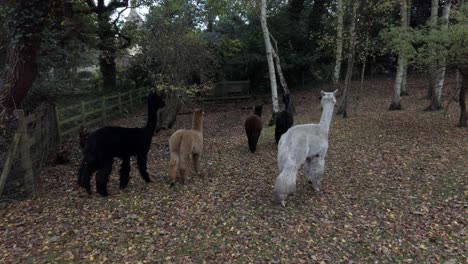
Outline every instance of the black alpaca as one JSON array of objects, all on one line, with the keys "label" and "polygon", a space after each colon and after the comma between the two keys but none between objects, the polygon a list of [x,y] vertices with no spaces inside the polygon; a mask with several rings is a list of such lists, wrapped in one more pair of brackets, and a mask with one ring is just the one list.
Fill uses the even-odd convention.
[{"label": "black alpaca", "polygon": [[262,112],[262,105],[255,106],[254,113],[255,114],[250,115],[245,121],[245,130],[247,135],[249,148],[253,154],[256,150],[257,143],[261,133],[263,126],[261,118]]},{"label": "black alpaca", "polygon": [[97,170],[96,179],[96,186],[97,192],[103,196],[108,196],[107,185],[112,170],[112,166],[114,157],[118,157],[122,160],[120,172],[120,188],[123,189],[127,187],[129,181],[130,163],[130,156],[137,156],[137,162],[141,177],[148,183],[151,182],[147,169],[147,156],[155,130],[157,121],[157,110],[165,105],[163,98],[151,92],[148,97],[148,114],[147,125],[142,128],[106,127],[97,130],[89,135],[85,141],[83,152],[84,156],[79,170],[78,181],[79,186],[85,188],[90,195],[91,193],[90,181],[94,172]]},{"label": "black alpaca", "polygon": [[275,138],[276,144],[278,144],[280,139],[283,134],[287,132],[288,129],[292,126],[294,122],[292,113],[289,110],[290,99],[290,95],[288,94],[284,94],[283,97],[283,101],[285,108],[285,109],[278,114],[275,121],[276,125],[275,126]]}]

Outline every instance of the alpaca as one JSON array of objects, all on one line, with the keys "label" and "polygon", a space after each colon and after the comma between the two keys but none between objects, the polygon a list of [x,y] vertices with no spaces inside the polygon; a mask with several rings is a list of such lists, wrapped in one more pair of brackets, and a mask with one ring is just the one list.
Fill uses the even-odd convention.
[{"label": "alpaca", "polygon": [[257,105],[254,109],[254,114],[253,114],[246,118],[245,123],[245,129],[247,136],[248,140],[249,150],[253,153],[256,151],[257,143],[261,133],[263,126],[261,118],[263,105]]},{"label": "alpaca", "polygon": [[280,139],[283,134],[287,132],[288,129],[292,126],[294,122],[292,113],[289,111],[290,95],[288,94],[284,94],[283,97],[283,101],[285,108],[284,110],[277,115],[275,125],[275,138],[276,144],[278,144]]},{"label": "alpaca", "polygon": [[137,162],[141,177],[148,183],[151,182],[147,169],[147,155],[150,148],[157,121],[157,110],[165,105],[163,98],[151,92],[148,97],[148,114],[147,125],[142,128],[108,127],[103,127],[88,135],[84,143],[83,153],[84,155],[78,174],[78,184],[85,189],[91,194],[90,180],[94,172],[97,170],[96,179],[96,188],[98,193],[103,196],[108,196],[107,185],[112,169],[113,160],[115,156],[122,160],[120,172],[120,188],[123,189],[127,187],[129,181],[130,163],[130,156],[137,156]]},{"label": "alpaca", "polygon": [[180,129],[173,133],[169,140],[170,156],[170,166],[169,170],[171,181],[171,186],[174,186],[177,178],[177,174],[178,172],[182,182],[185,183],[185,177],[189,175],[189,168],[190,156],[191,156],[194,169],[196,174],[200,174],[200,161],[203,149],[203,111],[199,109],[196,109],[193,114],[192,125],[192,129],[188,130]]},{"label": "alpaca", "polygon": [[278,147],[278,162],[279,176],[277,177],[274,192],[274,200],[279,203],[285,206],[285,200],[290,193],[294,193],[296,188],[296,178],[297,172],[301,165],[304,164],[304,172],[308,182],[312,184],[315,191],[319,191],[321,187],[321,180],[324,173],[325,165],[325,158],[328,147],[328,139],[329,129],[332,118],[335,103],[336,103],[335,95],[338,91],[330,93],[321,92],[322,96],[321,103],[323,110],[319,124],[311,124],[297,125],[291,128],[281,137]]}]

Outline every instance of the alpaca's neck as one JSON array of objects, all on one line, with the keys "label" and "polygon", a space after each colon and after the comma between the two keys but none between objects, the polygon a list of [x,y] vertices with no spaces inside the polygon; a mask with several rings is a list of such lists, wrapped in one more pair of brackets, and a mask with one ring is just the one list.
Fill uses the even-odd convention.
[{"label": "alpaca's neck", "polygon": [[194,130],[198,132],[203,133],[203,118],[199,119],[201,120],[196,120],[195,117],[192,121],[192,130]]},{"label": "alpaca's neck", "polygon": [[201,122],[194,124],[193,123],[192,130],[193,130],[197,131],[201,133],[203,133],[203,123],[201,120]]},{"label": "alpaca's neck", "polygon": [[334,105],[333,103],[328,103],[323,106],[323,110],[319,125],[325,130],[328,132],[333,115]]},{"label": "alpaca's neck", "polygon": [[157,123],[157,113],[158,107],[153,106],[150,104],[148,104],[148,110],[147,116],[148,114],[147,123],[145,129],[152,134],[154,133]]}]

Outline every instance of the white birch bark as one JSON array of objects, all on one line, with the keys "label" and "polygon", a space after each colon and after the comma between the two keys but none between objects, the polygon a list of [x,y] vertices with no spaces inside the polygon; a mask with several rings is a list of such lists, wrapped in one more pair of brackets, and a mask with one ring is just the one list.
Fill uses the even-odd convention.
[{"label": "white birch bark", "polygon": [[337,30],[336,49],[336,56],[334,72],[333,77],[333,83],[336,84],[339,82],[341,66],[342,57],[343,41],[343,0],[338,0],[338,4],[337,2],[338,8],[337,12],[338,18]]},{"label": "white birch bark", "polygon": [[[431,15],[430,20],[431,34],[435,32],[437,25],[438,16],[438,12],[439,0],[432,0],[431,7]],[[431,98],[433,94],[434,89],[437,77],[436,76],[436,62],[433,62],[429,67],[430,74],[429,85],[427,96],[429,98]],[[431,53],[433,57],[436,57],[435,48],[431,48]]]},{"label": "white birch bark", "polygon": [[[401,91],[401,95],[409,95],[407,87],[407,83],[408,67],[408,61],[406,61],[403,71],[403,77]],[[407,23],[407,28],[410,28],[411,12],[411,8],[412,0],[407,0],[407,9],[406,7],[407,13],[407,19],[406,17]]]},{"label": "white birch bark", "polygon": [[273,110],[274,114],[279,112],[279,108],[277,90],[277,86],[273,58],[272,47],[268,30],[266,18],[267,18],[266,11],[266,0],[261,0],[261,25],[264,38],[265,45],[269,71],[270,83],[271,87],[272,97]]},{"label": "white birch bark", "polygon": [[[405,66],[407,62],[406,54],[402,47],[399,52],[397,72],[394,85],[394,90],[392,102],[388,110],[401,110],[401,95],[400,97]],[[403,34],[406,33],[407,23],[407,0],[400,0],[401,8],[401,30]]]},{"label": "white birch bark", "polygon": [[[438,71],[437,82],[437,96],[440,103],[441,101],[442,91],[443,89],[445,77],[446,67],[446,62],[447,50],[443,50],[443,55],[441,59]],[[447,1],[445,5],[443,11],[442,22],[441,31],[443,32],[447,31],[448,27],[449,21],[448,21],[451,8],[451,1]]]}]

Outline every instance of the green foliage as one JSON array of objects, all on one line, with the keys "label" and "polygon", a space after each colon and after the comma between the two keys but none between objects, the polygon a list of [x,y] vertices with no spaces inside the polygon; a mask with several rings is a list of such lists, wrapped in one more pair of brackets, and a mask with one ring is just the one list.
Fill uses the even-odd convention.
[{"label": "green foliage", "polygon": [[127,70],[127,75],[135,82],[137,86],[146,85],[144,86],[158,87],[162,90],[170,90],[182,93],[198,93],[205,89],[208,84],[212,81],[213,68],[216,64],[214,55],[201,36],[200,30],[195,27],[193,16],[194,7],[185,1],[164,1],[161,5],[152,7],[145,23],[140,44],[141,46],[141,52],[132,57],[130,61],[130,66]]},{"label": "green foliage", "polygon": [[416,56],[416,51],[413,45],[416,36],[415,31],[411,29],[407,29],[406,31],[401,30],[401,27],[397,26],[394,26],[382,31],[380,35],[383,43],[385,43],[384,52],[389,52],[396,55],[402,52],[405,54],[408,59],[410,59]]},{"label": "green foliage", "polygon": [[414,62],[421,68],[426,68],[430,65],[436,63],[441,60],[443,56],[447,58],[446,62],[448,66],[460,66],[468,64],[468,20],[467,16],[468,12],[468,4],[466,4],[461,7],[452,9],[450,23],[447,30],[443,30],[439,27],[432,31],[429,25],[424,26],[415,31],[412,36],[411,40],[417,51],[415,54]]}]

